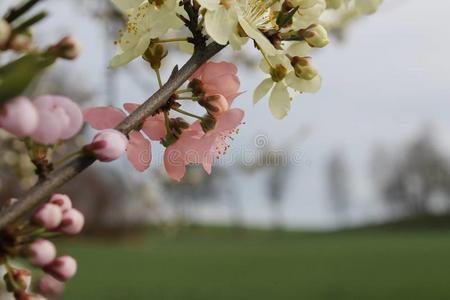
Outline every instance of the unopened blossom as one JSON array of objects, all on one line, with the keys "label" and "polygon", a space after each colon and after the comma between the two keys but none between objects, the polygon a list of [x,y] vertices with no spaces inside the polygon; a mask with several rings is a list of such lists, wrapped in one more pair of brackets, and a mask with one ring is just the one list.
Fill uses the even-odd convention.
[{"label": "unopened blossom", "polygon": [[223,113],[229,109],[230,105],[225,97],[219,94],[217,95],[213,95],[205,97],[203,100],[199,101],[199,105],[200,104],[205,107],[208,113],[213,116],[218,116]]},{"label": "unopened blossom", "polygon": [[36,130],[31,135],[32,139],[42,144],[46,145],[53,144],[61,140],[67,140],[71,138],[79,132],[83,124],[83,115],[78,105],[69,98],[61,96],[47,95],[35,99],[33,103],[38,112],[39,118],[39,123]]},{"label": "unopened blossom", "polygon": [[12,34],[8,43],[8,49],[10,49],[16,52],[24,52],[29,51],[32,46],[33,42],[33,40],[31,34],[27,32],[24,32],[20,33],[16,33]]},{"label": "unopened blossom", "polygon": [[85,150],[95,155],[100,161],[105,162],[110,162],[118,159],[125,152],[127,147],[128,141],[125,135],[118,131],[113,129],[109,129],[98,132],[90,145],[85,146]]},{"label": "unopened blossom", "polygon": [[40,225],[49,230],[51,230],[57,228],[60,224],[62,220],[62,212],[61,208],[57,205],[50,203],[46,203],[37,210],[33,216],[33,220]]},{"label": "unopened blossom", "polygon": [[29,99],[25,97],[19,97],[14,99],[7,102],[4,106],[0,108],[0,127],[9,132],[19,137],[24,137],[29,135],[35,131],[38,125],[39,118],[38,117],[38,113],[35,107]]},{"label": "unopened blossom", "polygon": [[44,295],[45,296],[57,296],[63,293],[64,289],[64,283],[56,279],[52,276],[48,274],[44,274],[40,279],[37,286],[38,292]]},{"label": "unopened blossom", "polygon": [[293,8],[299,6],[297,11],[293,17],[292,29],[295,30],[305,29],[313,24],[318,24],[321,16],[324,12],[326,8],[326,4],[325,0],[289,0]]},{"label": "unopened blossom", "polygon": [[42,267],[47,265],[51,263],[55,259],[56,255],[56,248],[53,243],[47,240],[40,239],[34,242],[28,247],[29,257],[31,263],[36,266]]},{"label": "unopened blossom", "polygon": [[72,202],[68,195],[62,194],[53,194],[49,202],[53,204],[58,205],[61,209],[63,213],[71,209],[72,207]]},{"label": "unopened blossom", "polygon": [[[202,92],[207,96],[216,95],[223,95],[229,102],[230,105],[235,97],[239,95],[240,81],[237,75],[237,68],[235,64],[226,62],[207,62],[200,67],[191,77],[191,85]],[[198,87],[194,81],[193,80],[198,80]]]},{"label": "unopened blossom", "polygon": [[51,47],[49,51],[55,55],[57,57],[64,58],[62,59],[72,60],[76,58],[80,55],[81,49],[81,47],[77,40],[70,36],[65,36],[67,37],[62,38],[57,44],[52,47]]},{"label": "unopened blossom", "polygon": [[72,208],[64,212],[63,215],[61,223],[58,229],[58,231],[66,234],[73,235],[80,233],[83,228],[85,221],[84,216],[81,212],[77,210]]},{"label": "unopened blossom", "polygon": [[[128,134],[127,158],[136,170],[142,172],[149,168],[152,159],[151,144],[142,134],[143,131],[151,140],[155,140],[159,141],[165,137],[166,133],[164,118],[164,114],[161,113],[154,116],[147,117],[143,119],[141,131],[132,131]],[[125,112],[119,109],[112,107],[94,107],[84,110],[84,120],[95,129],[102,130],[102,129],[113,128],[119,124],[126,116]],[[139,105],[132,103],[126,103],[124,106],[125,110],[130,113],[134,111]]]},{"label": "unopened blossom", "polygon": [[3,48],[8,41],[10,37],[11,33],[11,28],[8,22],[7,22],[2,18],[0,18],[0,50]]},{"label": "unopened blossom", "polygon": [[32,275],[30,271],[26,269],[23,269],[13,268],[11,273],[12,277],[12,278],[16,284],[18,289],[23,291],[27,290],[30,286],[31,285]]},{"label": "unopened blossom", "polygon": [[75,259],[70,256],[62,256],[55,259],[48,265],[44,267],[44,271],[52,276],[56,279],[60,281],[64,282],[71,278],[76,274],[77,268],[77,263]]},{"label": "unopened blossom", "polygon": [[172,29],[180,28],[183,24],[176,13],[182,13],[182,9],[178,4],[178,0],[167,0],[161,1],[161,4],[148,1],[143,2],[126,0],[125,1],[115,0],[114,3],[127,14],[128,20],[121,37],[117,42],[118,50],[111,62],[111,67],[117,67],[123,65],[144,54],[150,44],[151,39],[158,38]]},{"label": "unopened blossom", "polygon": [[[316,92],[320,89],[321,83],[320,75],[313,76],[314,75],[311,69],[308,69],[308,77],[301,73],[299,69],[292,66],[292,62],[286,55],[276,55],[268,58],[271,66],[264,59],[260,65],[261,69],[266,73],[270,74],[270,78],[265,79],[255,90],[253,98],[255,104],[271,91],[269,99],[269,107],[274,117],[278,119],[284,118],[288,113],[291,107],[291,103],[292,99],[288,89],[289,88],[301,93],[305,92],[312,93]],[[287,52],[291,57],[306,58],[311,49],[306,42],[296,42],[288,48]]]},{"label": "unopened blossom", "polygon": [[305,40],[311,47],[320,48],[324,47],[329,44],[328,34],[327,33],[326,29],[322,26],[317,24],[313,24],[304,30],[302,34]]}]

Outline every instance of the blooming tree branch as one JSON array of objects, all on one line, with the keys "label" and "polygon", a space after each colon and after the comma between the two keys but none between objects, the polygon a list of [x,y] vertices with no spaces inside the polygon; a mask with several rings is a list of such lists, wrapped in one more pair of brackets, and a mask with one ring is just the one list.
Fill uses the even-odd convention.
[{"label": "blooming tree branch", "polygon": [[[0,214],[0,230],[22,218],[29,216],[33,210],[43,203],[52,192],[66,183],[94,163],[97,158],[85,154],[78,157],[52,172],[44,179],[40,181],[12,206],[5,208]],[[224,46],[213,42],[205,48],[196,50],[192,56],[180,70],[174,70],[170,78],[163,87],[154,94],[136,110],[120,123],[116,129],[125,134],[140,126],[143,117],[149,116],[166,103],[170,96],[204,63],[209,59],[222,50]]]}]

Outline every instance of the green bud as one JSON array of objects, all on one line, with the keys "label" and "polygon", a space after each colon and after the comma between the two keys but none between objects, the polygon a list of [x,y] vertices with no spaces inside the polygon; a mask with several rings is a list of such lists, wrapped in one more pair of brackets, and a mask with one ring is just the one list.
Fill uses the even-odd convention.
[{"label": "green bud", "polygon": [[307,80],[311,80],[317,76],[318,74],[317,70],[312,66],[310,62],[310,58],[306,57],[300,57],[296,56],[291,59],[291,64],[293,67],[295,71],[296,76],[303,79]]},{"label": "green bud", "polygon": [[282,80],[286,77],[287,73],[287,70],[283,65],[279,64],[272,68],[271,67],[270,74],[274,82],[278,82]]},{"label": "green bud", "polygon": [[317,24],[313,24],[308,27],[300,32],[302,35],[304,39],[311,47],[320,48],[324,47],[329,44],[328,34],[327,33],[326,29],[322,26]]}]

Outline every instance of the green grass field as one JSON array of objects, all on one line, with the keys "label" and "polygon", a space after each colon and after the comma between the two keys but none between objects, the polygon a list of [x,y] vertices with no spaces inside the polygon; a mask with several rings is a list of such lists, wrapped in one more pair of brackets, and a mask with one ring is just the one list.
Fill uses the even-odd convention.
[{"label": "green grass field", "polygon": [[244,300],[305,299],[312,300],[433,299],[450,299],[450,230],[365,230],[349,232],[323,234],[285,233],[276,234],[262,231],[248,231],[236,236],[227,229],[189,229],[177,235],[165,235],[161,233],[150,233],[146,239],[121,242],[72,242],[64,244],[63,249],[79,260],[79,275],[69,284],[65,299],[122,300],[126,299],[185,300]]}]

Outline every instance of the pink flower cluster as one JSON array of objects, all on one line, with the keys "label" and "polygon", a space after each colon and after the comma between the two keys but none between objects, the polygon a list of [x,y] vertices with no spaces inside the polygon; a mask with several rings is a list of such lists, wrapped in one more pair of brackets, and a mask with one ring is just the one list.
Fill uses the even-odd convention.
[{"label": "pink flower cluster", "polygon": [[18,97],[7,102],[4,106],[0,108],[0,127],[12,134],[18,137],[29,137],[40,144],[47,145],[54,144],[59,141],[69,139],[79,132],[83,124],[83,118],[82,113],[78,105],[70,99],[62,96],[47,95],[38,98],[32,101],[25,97]]},{"label": "pink flower cluster", "polygon": [[[73,277],[77,270],[77,263],[75,259],[69,256],[61,256],[57,257],[57,251],[55,245],[47,239],[38,239],[26,247],[25,254],[34,266],[42,268],[46,274],[41,279],[39,286],[42,293],[54,294],[61,290],[64,282]],[[84,217],[82,213],[72,207],[72,201],[67,195],[61,194],[54,194],[47,203],[40,207],[34,214],[32,220],[34,223],[42,227],[47,231],[57,233],[72,235],[80,233],[84,225]]]},{"label": "pink flower cluster", "polygon": [[[201,67],[190,79],[189,87],[201,106],[206,109],[207,114],[203,119],[190,124],[179,118],[173,119],[166,118],[164,112],[159,112],[155,115],[143,118],[140,130],[133,131],[126,137],[117,131],[111,129],[117,126],[127,115],[122,110],[112,107],[97,107],[89,108],[84,111],[84,120],[97,130],[104,130],[97,134],[92,144],[87,147],[102,161],[110,161],[118,158],[121,152],[126,151],[128,159],[137,171],[145,171],[150,165],[152,158],[150,140],[157,141],[167,140],[168,136],[175,137],[175,140],[170,143],[165,143],[167,147],[164,156],[164,165],[169,176],[175,180],[180,181],[184,176],[187,164],[202,164],[206,172],[210,173],[214,159],[227,151],[226,139],[234,133],[244,117],[244,113],[241,109],[231,108],[234,100],[239,94],[240,83],[237,74],[237,69],[235,65],[227,62],[208,62]],[[123,106],[128,113],[132,113],[140,104],[128,103]]]}]

